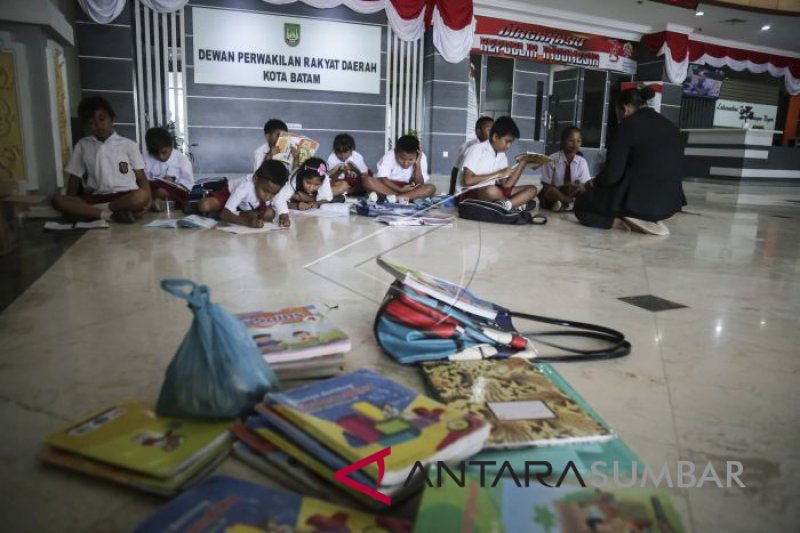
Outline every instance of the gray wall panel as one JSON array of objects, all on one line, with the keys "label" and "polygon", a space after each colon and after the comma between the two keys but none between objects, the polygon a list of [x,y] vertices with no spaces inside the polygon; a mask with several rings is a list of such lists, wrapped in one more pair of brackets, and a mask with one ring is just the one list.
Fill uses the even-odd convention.
[{"label": "gray wall panel", "polygon": [[662,100],[662,104],[668,104],[680,106],[682,98],[682,87],[679,85],[665,82],[662,86],[663,87]]},{"label": "gray wall panel", "polygon": [[429,84],[432,89],[432,105],[451,107],[460,107],[466,109],[468,98],[468,85],[461,84],[433,82]]},{"label": "gray wall panel", "polygon": [[542,81],[547,82],[548,76],[544,74],[520,71],[514,71],[513,86],[515,92],[530,94],[536,94],[537,82]]},{"label": "gray wall panel", "polygon": [[536,62],[532,61],[522,60],[516,59],[514,65],[515,70],[519,71],[540,73],[549,74],[550,70],[550,64]]},{"label": "gray wall panel", "polygon": [[78,49],[81,55],[108,57],[127,58],[133,57],[133,41],[131,28],[109,25],[76,24],[75,29]]},{"label": "gray wall panel", "polygon": [[81,89],[101,90],[116,90],[131,91],[133,87],[133,62],[129,60],[103,59],[86,58],[82,57],[80,60],[80,71]]},{"label": "gray wall panel", "polygon": [[251,100],[187,98],[188,108],[189,124],[195,126],[234,126],[262,128],[266,120],[273,117],[280,118],[288,123],[299,123],[306,129],[359,130],[374,130],[383,131],[385,112],[383,108],[367,106],[338,106],[320,105],[297,102],[269,103]]},{"label": "gray wall panel", "polygon": [[449,63],[436,53],[433,59],[432,65],[434,77],[425,79],[434,79],[438,81],[456,81],[466,83],[469,78],[469,61],[466,59],[458,63]]},{"label": "gray wall panel", "polygon": [[436,110],[432,113],[431,128],[432,133],[466,133],[466,111],[461,112],[454,110]]},{"label": "gray wall panel", "polygon": [[518,127],[520,131],[520,140],[533,141],[533,137],[535,120],[532,118],[523,118],[514,116],[513,118]]},{"label": "gray wall panel", "polygon": [[131,140],[136,141],[136,130],[135,126],[123,125],[116,125],[115,128],[116,133],[121,136],[127,138]]}]

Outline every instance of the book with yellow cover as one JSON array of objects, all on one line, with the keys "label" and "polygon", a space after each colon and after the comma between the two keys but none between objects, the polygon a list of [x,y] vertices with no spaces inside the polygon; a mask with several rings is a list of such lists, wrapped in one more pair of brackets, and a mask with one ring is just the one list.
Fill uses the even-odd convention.
[{"label": "book with yellow cover", "polygon": [[607,441],[614,437],[609,429],[594,418],[571,397],[563,391],[536,365],[524,359],[509,358],[503,359],[438,363],[425,363],[421,369],[437,396],[451,408],[473,413],[490,421],[492,429],[485,448],[509,448],[540,445],[570,444]]},{"label": "book with yellow cover", "polygon": [[129,402],[107,408],[79,422],[52,433],[45,438],[44,444],[97,461],[159,478],[173,477],[229,442],[228,421],[216,422],[185,420],[158,416],[150,407],[138,402]]},{"label": "book with yellow cover", "polygon": [[352,463],[390,447],[392,452],[384,458],[385,470],[382,480],[375,462],[362,469],[369,477],[387,486],[404,483],[418,461],[424,465],[436,461],[457,461],[473,455],[481,449],[490,429],[487,423],[479,417],[450,408],[367,369],[363,369],[327,380],[281,393],[268,394],[267,401],[277,413],[349,463]]},{"label": "book with yellow cover", "polygon": [[296,150],[298,158],[297,159],[298,164],[301,165],[308,159],[314,156],[319,147],[319,143],[313,139],[294,133],[282,133],[276,143],[278,150],[277,154],[273,155],[273,159],[280,161],[290,166],[294,165],[294,159],[292,155],[292,147]]},{"label": "book with yellow cover", "polygon": [[223,447],[197,461],[190,467],[168,479],[156,478],[96,461],[51,447],[45,447],[37,454],[37,458],[44,463],[97,478],[138,489],[142,491],[167,497],[173,496],[181,490],[200,481],[212,472],[225,458],[228,454],[228,446]]}]

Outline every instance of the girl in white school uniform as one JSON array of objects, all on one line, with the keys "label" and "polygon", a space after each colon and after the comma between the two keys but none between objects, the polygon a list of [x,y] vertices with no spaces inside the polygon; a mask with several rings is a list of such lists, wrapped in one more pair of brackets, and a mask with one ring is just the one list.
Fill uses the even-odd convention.
[{"label": "girl in white school uniform", "polygon": [[322,204],[330,202],[333,198],[331,181],[327,173],[328,168],[325,162],[320,158],[312,157],[304,162],[287,182],[275,198],[273,204],[280,225],[286,227],[290,226],[289,209],[306,210],[319,208]]},{"label": "girl in white school uniform", "polygon": [[582,144],[582,133],[579,127],[571,126],[564,129],[561,134],[560,151],[550,156],[553,161],[543,167],[542,188],[538,196],[543,207],[557,211],[571,211],[575,198],[584,192],[585,188],[592,178],[586,160],[578,153]]}]

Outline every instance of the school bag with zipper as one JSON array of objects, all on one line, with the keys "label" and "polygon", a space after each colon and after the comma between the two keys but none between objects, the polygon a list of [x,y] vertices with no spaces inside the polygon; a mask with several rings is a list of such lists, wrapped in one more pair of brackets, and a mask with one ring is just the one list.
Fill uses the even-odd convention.
[{"label": "school bag with zipper", "polygon": [[[396,361],[403,364],[413,364],[428,361],[482,359],[496,357],[520,357],[543,362],[574,362],[618,358],[629,354],[632,347],[621,332],[603,326],[512,311],[476,296],[463,287],[378,257],[377,263],[396,278],[386,295],[378,311],[374,325],[374,333],[381,348]],[[514,318],[558,326],[562,329],[520,334],[512,322]],[[604,346],[592,349],[567,346],[555,341],[560,338],[590,339]],[[555,348],[564,354],[540,356],[535,344]]]}]

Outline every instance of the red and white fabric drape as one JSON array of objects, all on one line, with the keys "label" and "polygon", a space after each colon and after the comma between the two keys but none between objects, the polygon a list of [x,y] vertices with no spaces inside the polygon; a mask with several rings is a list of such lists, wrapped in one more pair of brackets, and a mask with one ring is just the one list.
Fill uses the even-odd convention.
[{"label": "red and white fabric drape", "polygon": [[641,42],[651,53],[664,57],[667,76],[672,83],[681,83],[686,79],[689,63],[704,64],[719,68],[726,66],[736,71],[747,70],[754,73],[762,73],[766,72],[775,77],[784,77],[787,92],[792,95],[800,94],[800,58],[779,55],[691,40],[690,35],[666,31],[644,36]]},{"label": "red and white fabric drape", "polygon": [[[426,27],[431,27],[434,46],[447,62],[458,62],[468,57],[472,44],[474,32],[473,4],[472,0],[262,0],[267,3],[279,5],[291,4],[299,1],[314,8],[323,9],[345,6],[358,13],[370,14],[385,10],[389,26],[402,41],[415,41],[423,37]],[[85,13],[94,21],[100,23],[109,23],[119,16],[128,0],[77,0]],[[141,0],[146,6],[159,13],[170,13],[182,8],[189,0]]]}]

